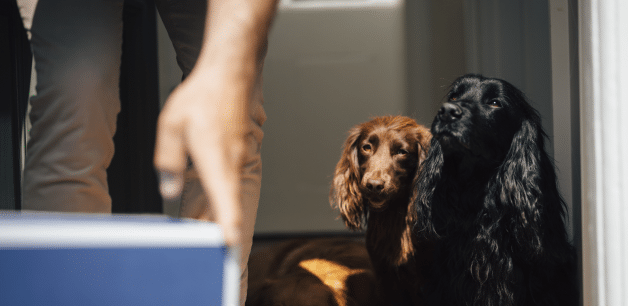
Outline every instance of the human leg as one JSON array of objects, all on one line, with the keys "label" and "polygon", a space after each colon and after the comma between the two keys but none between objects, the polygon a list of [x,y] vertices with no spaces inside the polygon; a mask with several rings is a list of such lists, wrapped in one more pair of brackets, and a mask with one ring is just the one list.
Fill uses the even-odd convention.
[{"label": "human leg", "polygon": [[37,77],[37,95],[31,99],[31,137],[27,147],[26,164],[24,175],[24,200],[22,208],[28,210],[87,212],[111,212],[111,200],[108,193],[106,170],[113,156],[113,137],[116,127],[116,116],[120,110],[119,93],[119,81],[121,50],[123,1],[39,0],[33,19],[31,43],[33,47]]}]

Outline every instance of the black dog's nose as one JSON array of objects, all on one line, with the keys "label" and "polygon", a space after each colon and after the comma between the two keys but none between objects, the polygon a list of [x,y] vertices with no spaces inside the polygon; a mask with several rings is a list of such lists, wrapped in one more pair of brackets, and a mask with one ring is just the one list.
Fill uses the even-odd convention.
[{"label": "black dog's nose", "polygon": [[446,102],[441,106],[441,107],[438,112],[438,117],[439,115],[440,120],[449,122],[454,121],[455,121],[461,118],[462,114],[462,109],[457,105],[452,103]]},{"label": "black dog's nose", "polygon": [[384,188],[384,181],[382,180],[374,179],[370,179],[368,180],[367,181],[367,189],[372,192],[381,192]]}]

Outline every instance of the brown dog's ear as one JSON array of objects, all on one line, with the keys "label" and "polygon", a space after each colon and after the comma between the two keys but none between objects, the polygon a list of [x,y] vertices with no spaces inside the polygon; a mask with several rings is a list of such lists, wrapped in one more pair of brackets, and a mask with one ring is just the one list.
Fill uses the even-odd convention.
[{"label": "brown dog's ear", "polygon": [[336,167],[331,189],[330,194],[330,202],[332,206],[339,209],[340,215],[349,229],[356,230],[362,229],[366,223],[366,212],[362,197],[359,188],[360,176],[357,146],[362,132],[362,127],[358,126],[350,129],[349,136],[345,142],[343,152],[339,161]]},{"label": "brown dog's ear", "polygon": [[432,135],[429,129],[419,124],[418,129],[418,159],[419,167],[417,167],[417,169],[421,169],[420,165],[425,159],[426,158],[430,148],[430,144],[432,136]]}]

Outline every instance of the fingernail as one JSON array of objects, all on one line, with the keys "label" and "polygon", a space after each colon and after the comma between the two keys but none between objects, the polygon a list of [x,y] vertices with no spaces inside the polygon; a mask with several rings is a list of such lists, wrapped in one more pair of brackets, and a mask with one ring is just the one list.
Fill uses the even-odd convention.
[{"label": "fingernail", "polygon": [[181,194],[183,186],[183,174],[176,174],[172,172],[164,171],[159,171],[160,185],[160,191],[163,198],[167,200],[171,200],[179,197]]}]

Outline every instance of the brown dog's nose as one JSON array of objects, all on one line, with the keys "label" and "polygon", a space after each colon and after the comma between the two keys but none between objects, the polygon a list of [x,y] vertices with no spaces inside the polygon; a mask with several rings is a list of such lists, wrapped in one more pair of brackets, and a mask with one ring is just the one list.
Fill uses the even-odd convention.
[{"label": "brown dog's nose", "polygon": [[455,121],[461,118],[462,114],[462,109],[457,105],[452,103],[446,102],[441,106],[441,107],[438,112],[439,119],[443,121],[450,122]]},{"label": "brown dog's nose", "polygon": [[368,179],[367,182],[366,186],[369,191],[374,192],[381,192],[384,188],[384,182],[383,180],[375,179]]}]

